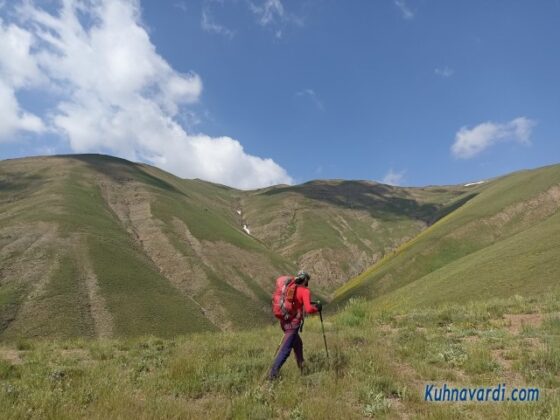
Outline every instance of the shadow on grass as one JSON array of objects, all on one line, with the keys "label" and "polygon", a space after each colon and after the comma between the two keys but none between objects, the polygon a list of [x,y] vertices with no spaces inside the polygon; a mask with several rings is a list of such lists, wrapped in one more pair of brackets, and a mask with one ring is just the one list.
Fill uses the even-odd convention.
[{"label": "shadow on grass", "polygon": [[63,155],[60,157],[71,158],[86,163],[93,169],[109,177],[117,183],[124,183],[136,180],[144,182],[154,187],[186,196],[187,194],[168,182],[167,182],[144,171],[139,164],[115,157],[97,154],[85,154],[81,155]]},{"label": "shadow on grass", "polygon": [[[368,211],[372,216],[388,220],[395,220],[404,216],[423,221],[430,224],[461,206],[474,197],[474,193],[460,199],[447,207],[435,204],[422,204],[411,197],[407,198],[408,193],[402,189],[387,185],[371,183],[366,181],[350,181],[322,182],[312,181],[301,185],[281,187],[261,192],[262,195],[271,196],[289,192],[297,193],[314,200],[323,201],[339,207],[351,209]],[[440,189],[442,193],[448,191],[444,189]]]}]

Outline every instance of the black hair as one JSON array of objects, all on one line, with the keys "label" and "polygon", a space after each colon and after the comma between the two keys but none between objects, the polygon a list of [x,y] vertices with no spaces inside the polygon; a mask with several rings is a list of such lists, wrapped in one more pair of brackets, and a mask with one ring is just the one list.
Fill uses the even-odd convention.
[{"label": "black hair", "polygon": [[295,280],[296,284],[301,285],[303,285],[307,287],[310,279],[310,275],[308,273],[302,272],[303,273],[298,273],[298,275]]}]

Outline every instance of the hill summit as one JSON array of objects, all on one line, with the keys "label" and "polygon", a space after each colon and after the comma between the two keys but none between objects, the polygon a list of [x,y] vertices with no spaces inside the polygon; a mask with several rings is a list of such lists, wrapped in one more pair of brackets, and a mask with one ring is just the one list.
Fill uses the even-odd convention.
[{"label": "hill summit", "polygon": [[[488,244],[498,237],[515,233],[515,221],[502,222],[502,216],[491,218],[504,206],[520,217],[515,205],[533,191],[550,191],[560,170],[556,167],[523,173],[485,183],[467,185],[419,188],[400,188],[367,181],[319,180],[293,186],[281,185],[253,191],[243,191],[199,180],[184,180],[151,166],[102,155],[69,155],[0,161],[0,340],[21,337],[97,337],[153,335],[166,336],[190,332],[235,329],[270,322],[270,297],[276,276],[304,269],[312,274],[313,292],[326,299],[336,291],[337,301],[342,301],[355,293],[377,295],[392,291],[415,278],[411,273],[427,273],[445,263],[476,248],[473,242]],[[461,241],[460,249],[443,247],[436,241],[428,245],[430,264],[418,268],[413,263],[424,260],[401,249],[429,237],[443,224],[455,219],[458,232],[473,232],[472,219],[456,216],[480,207],[488,210],[489,223],[497,228],[484,234],[481,240]],[[397,272],[384,272],[381,280],[370,281],[369,267],[393,261],[396,250],[403,256],[391,263]],[[526,178],[550,179],[546,185],[539,181],[519,190]],[[541,213],[544,218],[556,209],[554,200],[545,201],[553,207]],[[358,280],[346,281],[365,272]]]}]

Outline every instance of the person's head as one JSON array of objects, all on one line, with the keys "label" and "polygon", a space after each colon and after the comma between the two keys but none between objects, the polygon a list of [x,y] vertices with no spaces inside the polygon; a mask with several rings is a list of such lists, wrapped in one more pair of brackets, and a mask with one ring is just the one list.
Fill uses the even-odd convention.
[{"label": "person's head", "polygon": [[303,285],[307,287],[310,279],[310,275],[307,272],[303,271],[299,271],[297,275],[296,276],[295,280],[297,284]]}]

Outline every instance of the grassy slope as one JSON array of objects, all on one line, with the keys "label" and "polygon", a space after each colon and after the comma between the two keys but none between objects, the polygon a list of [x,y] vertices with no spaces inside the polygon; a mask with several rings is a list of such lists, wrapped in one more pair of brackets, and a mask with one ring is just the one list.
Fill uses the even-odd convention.
[{"label": "grassy slope", "polygon": [[[158,271],[116,219],[105,202],[96,184],[92,182],[89,168],[79,167],[74,170],[65,189],[66,203],[68,211],[58,222],[69,234],[80,230],[85,233],[88,251],[102,292],[107,302],[115,324],[117,335],[134,335],[141,331],[148,333],[168,336],[183,332],[204,330],[213,327],[202,315],[194,303],[177,295],[176,291]],[[131,166],[133,176],[135,171]],[[187,318],[190,322],[184,323]],[[80,181],[79,174],[83,177]]]},{"label": "grassy slope", "polygon": [[[192,254],[192,249],[178,233],[173,220],[181,220],[201,244],[224,243],[232,245],[223,252],[205,256],[203,261],[201,255],[191,255],[197,265],[202,266],[209,280],[205,288],[197,293],[195,297],[204,307],[211,307],[217,305],[225,309],[229,320],[238,326],[257,325],[269,320],[268,309],[272,284],[271,280],[281,273],[294,271],[295,267],[281,257],[270,251],[262,244],[242,231],[240,223],[236,220],[232,205],[238,192],[230,188],[196,180],[181,180],[155,168],[143,165],[143,170],[171,184],[177,190],[171,193],[159,190],[151,190],[153,216],[163,223],[163,229],[177,250],[186,255]],[[246,289],[252,292],[256,302],[230,284],[233,277]],[[252,261],[258,261],[252,269],[246,266]]]},{"label": "grassy slope", "polygon": [[[84,260],[91,266],[101,298],[112,323],[111,333],[118,336],[149,334],[168,336],[183,333],[217,329],[213,324],[222,317],[228,319],[230,326],[263,324],[270,319],[268,304],[272,277],[295,268],[242,231],[232,216],[230,189],[199,181],[184,181],[151,167],[105,156],[87,155],[81,156],[27,159],[2,162],[0,170],[0,209],[0,256],[3,272],[0,290],[0,337],[7,339],[23,336],[95,336],[95,326],[86,282],[88,274]],[[137,188],[151,204],[153,221],[173,245],[174,252],[203,267],[206,283],[192,296],[181,295],[134,233],[135,226],[119,217],[108,203],[100,181],[125,191]],[[172,223],[173,219],[182,220],[201,244],[202,252],[214,252],[207,256],[193,255],[189,244],[179,237]],[[246,264],[252,257],[260,262],[254,266],[262,271],[254,278],[235,264]],[[118,204],[127,205],[134,194],[123,197]],[[232,254],[221,264],[221,250]],[[126,211],[135,212],[130,205]],[[46,233],[38,232],[40,226]]]},{"label": "grassy slope", "polygon": [[[283,369],[283,380],[272,386],[262,386],[261,379],[270,364],[279,335],[278,328],[262,328],[239,332],[203,333],[170,339],[140,338],[113,340],[15,341],[0,348],[0,411],[10,418],[94,418],[119,417],[158,418],[265,418],[278,417],[309,418],[417,417],[424,418],[554,418],[560,409],[560,329],[557,281],[560,218],[554,186],[560,182],[560,167],[556,166],[512,175],[469,190],[480,194],[399,249],[365,275],[373,279],[351,284],[351,291],[369,296],[384,293],[374,303],[353,299],[339,315],[325,320],[331,360],[324,359],[321,328],[316,318],[308,321],[303,335],[309,372],[301,378],[290,360]],[[84,248],[91,257],[100,285],[120,335],[128,335],[127,327],[149,334],[164,335],[167,327],[171,335],[184,332],[184,314],[189,308],[138,246],[89,180],[89,170],[80,165],[68,168],[50,163],[38,170],[36,165],[7,174],[3,166],[2,188],[11,195],[1,195],[0,237],[3,280],[0,295],[2,316],[10,318],[15,300],[25,302],[30,296],[30,282],[16,282],[14,260],[53,262],[45,289],[33,297],[43,318],[52,318],[60,336],[72,336],[75,328],[93,336],[91,315],[75,306],[64,307],[69,301],[87,299],[76,254]],[[542,397],[538,403],[452,404],[429,404],[421,401],[426,383],[489,387],[499,383],[540,388]],[[230,191],[223,189],[221,204],[212,206],[206,183],[199,183],[199,193],[179,180],[162,178],[149,168],[138,173],[120,174],[133,177],[154,176],[151,193],[163,196],[167,188],[177,189],[171,202],[186,200],[189,193],[206,206],[196,211],[215,213],[216,226],[228,222],[235,232],[236,215],[228,209]],[[52,247],[9,248],[20,231],[10,231],[15,226],[27,225],[48,233],[37,221],[55,223],[61,228],[51,238]],[[42,318],[21,319],[18,313],[11,325],[20,328],[41,327]],[[162,209],[159,220],[165,225],[181,212]],[[256,252],[269,252],[257,242],[247,247]],[[251,278],[243,280],[259,291],[262,287]],[[150,298],[161,311],[150,312]],[[213,285],[225,293],[232,292],[227,286]],[[206,234],[194,229],[202,243]],[[139,271],[119,271],[131,265]],[[512,298],[486,298],[514,294]],[[209,275],[214,283],[222,280]]]},{"label": "grassy slope", "polygon": [[[5,268],[0,293],[0,337],[7,339],[22,336],[92,336],[100,334],[100,319],[104,319],[105,335],[157,334],[163,336],[179,333],[216,329],[215,324],[232,328],[267,323],[270,316],[268,307],[273,279],[279,274],[295,271],[298,262],[315,276],[315,294],[327,295],[333,286],[332,278],[320,275],[325,260],[341,272],[336,272],[341,282],[350,272],[357,272],[406,238],[418,232],[439,212],[451,207],[465,196],[465,188],[401,189],[364,182],[313,182],[300,187],[275,188],[253,192],[244,192],[198,180],[183,180],[156,168],[102,155],[75,155],[60,157],[5,160],[0,167],[0,258]],[[284,226],[282,212],[295,204],[298,208],[296,218]],[[280,221],[273,234],[288,235],[283,239],[264,234],[274,218]],[[247,235],[241,228],[249,219],[255,237]],[[26,241],[13,240],[23,234]]]},{"label": "grassy slope", "polygon": [[560,165],[516,173],[477,187],[479,194],[462,207],[445,217],[366,272],[354,279],[337,291],[336,303],[357,295],[379,298],[389,306],[427,305],[448,300],[455,301],[509,295],[519,292],[528,293],[540,293],[558,286],[560,239],[557,233],[560,229],[558,210],[560,203]]},{"label": "grassy slope", "polygon": [[[36,290],[35,285],[16,280],[9,285],[18,291],[17,298],[11,304],[29,304],[33,310],[17,312],[13,321],[2,335],[5,339],[21,336],[94,336],[83,272],[77,254],[82,253],[90,259],[98,281],[98,285],[106,302],[113,321],[115,335],[156,334],[165,336],[208,329],[213,327],[201,314],[196,305],[178,296],[176,291],[158,271],[132,240],[116,219],[103,199],[97,186],[92,180],[91,171],[75,160],[54,159],[37,159],[32,166],[38,168],[44,183],[40,189],[32,190],[33,184],[21,185],[22,191],[27,197],[24,203],[15,200],[13,206],[20,206],[19,211],[7,220],[3,220],[0,226],[29,225],[31,230],[35,223],[48,223],[56,226],[57,233],[51,246],[51,263],[56,264],[55,271],[42,274],[43,290]],[[27,162],[14,161],[2,166],[8,179],[20,176],[22,170],[28,171]],[[4,264],[12,263],[13,255],[4,255]],[[44,206],[44,197],[54,197]],[[185,324],[184,319],[192,320]]]},{"label": "grassy slope", "polygon": [[429,224],[472,196],[471,189],[458,186],[423,188],[400,188],[364,181],[313,181],[301,185],[286,187],[274,187],[249,193],[242,197],[240,205],[253,234],[277,252],[305,267],[314,275],[320,289],[329,292],[342,284],[349,278],[360,273],[377,260],[403,242],[419,233]]},{"label": "grassy slope", "polygon": [[[316,318],[309,319],[303,334],[307,367],[305,375],[300,376],[293,361],[289,359],[282,369],[282,379],[274,384],[263,383],[263,378],[272,362],[275,346],[281,334],[277,327],[231,333],[198,334],[170,339],[148,337],[123,340],[20,341],[15,344],[0,347],[0,411],[8,418],[109,418],[236,418],[429,418],[433,419],[510,418],[554,418],[560,409],[560,320],[558,316],[560,297],[556,294],[533,298],[498,299],[466,305],[445,305],[432,309],[378,313],[366,301],[353,301],[337,317],[325,319],[330,359],[325,358],[321,328]],[[486,387],[504,383],[509,392],[515,387],[539,388],[539,402],[443,403],[423,402],[426,384],[466,387]]]},{"label": "grassy slope", "polygon": [[[248,193],[197,180],[182,180],[155,168],[105,156],[87,155],[61,158],[37,158],[2,162],[0,169],[0,258],[2,265],[0,324],[3,339],[21,336],[91,336],[98,334],[99,320],[91,310],[92,300],[84,259],[90,262],[103,303],[113,323],[112,335],[156,334],[166,336],[187,332],[215,329],[214,324],[227,320],[231,328],[267,323],[271,280],[278,274],[295,270],[291,258],[320,273],[325,261],[347,272],[358,269],[367,260],[354,261],[356,255],[384,253],[431,221],[443,218],[340,290],[338,302],[352,295],[387,296],[384,301],[387,306],[410,305],[414,299],[420,304],[530,290],[537,292],[548,290],[555,285],[554,276],[558,271],[556,234],[559,219],[553,215],[559,198],[546,192],[560,181],[559,166],[518,173],[475,187],[440,187],[401,189],[365,182],[318,181],[294,187],[277,187]],[[203,277],[185,293],[177,293],[178,281],[190,281],[195,272]],[[195,244],[177,229],[177,222],[189,228]],[[244,233],[240,226],[248,221],[258,240]],[[140,206],[150,203],[151,213],[142,217],[134,203]],[[328,292],[331,283],[314,284],[314,291]],[[185,264],[199,269],[187,275],[180,270]],[[105,185],[115,188],[110,200]],[[150,217],[151,225],[143,226],[143,217]],[[173,255],[167,259],[157,259],[169,251]]]},{"label": "grassy slope", "polygon": [[558,276],[560,272],[560,213],[553,216],[535,226],[457,260],[389,294],[382,296],[376,304],[401,307],[426,306],[444,302],[457,302],[497,296],[510,296],[516,294],[528,295],[551,292],[560,287]]}]

